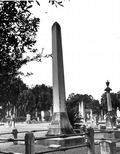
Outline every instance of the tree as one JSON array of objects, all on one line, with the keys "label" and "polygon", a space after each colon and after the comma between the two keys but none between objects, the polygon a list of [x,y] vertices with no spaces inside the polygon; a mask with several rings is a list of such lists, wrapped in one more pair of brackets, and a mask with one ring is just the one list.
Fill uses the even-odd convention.
[{"label": "tree", "polygon": [[[5,97],[2,96],[7,95],[6,99],[8,100],[9,91],[11,84],[15,78],[16,77],[17,77],[19,73],[19,69],[28,62],[34,60],[41,56],[36,53],[37,51],[34,47],[36,41],[35,39],[38,28],[38,25],[40,20],[32,15],[29,10],[30,6],[26,1],[1,1],[0,4],[0,30],[1,28],[0,37],[1,42],[0,45],[0,100],[4,100],[5,103]],[[32,58],[30,56],[26,55],[29,52],[35,54]]]},{"label": "tree", "polygon": [[27,113],[28,114],[32,114],[30,113],[34,112],[35,97],[34,94],[33,94],[31,89],[27,89],[29,90],[23,90],[25,91],[21,92],[19,96],[17,105],[18,105],[19,114],[17,115],[25,117]]},{"label": "tree", "polygon": [[79,108],[78,110],[79,106],[79,104],[82,100],[83,101],[85,105],[85,109],[92,109],[93,111],[93,113],[95,113],[99,114],[99,111],[98,113],[100,106],[99,102],[98,100],[94,100],[94,99],[91,95],[83,94],[85,95],[80,94],[76,94],[72,93],[73,94],[70,94],[66,102],[67,109],[68,115],[69,118],[72,125],[76,122],[79,121],[80,121],[79,112]]},{"label": "tree", "polygon": [[17,103],[19,94],[24,90],[28,89],[28,88],[25,83],[24,84],[20,77],[17,78],[13,78],[7,88],[6,91],[1,91],[0,93],[1,97],[0,95],[1,100],[0,98],[0,103],[4,111],[5,111],[3,115],[2,113],[2,118],[6,113],[6,111],[11,110],[13,114],[13,108],[15,107],[17,111]]},{"label": "tree", "polygon": [[41,85],[35,85],[37,86],[30,88],[32,89],[24,90],[24,91],[20,93],[18,100],[18,103],[17,104],[19,109],[21,109],[21,112],[20,110],[19,115],[24,116],[28,113],[32,115],[32,114],[35,115],[35,111],[37,110],[39,112],[44,111],[48,111],[52,105],[52,88],[47,86],[43,84]]},{"label": "tree", "polygon": [[[1,42],[0,43],[0,58],[1,56],[0,63],[0,79],[1,83],[5,82],[6,83],[11,77],[15,76],[18,74],[18,70],[26,63],[36,59],[40,61],[41,55],[42,54],[34,54],[36,55],[31,57],[27,55],[25,57],[25,53],[31,52],[32,53],[36,53],[37,50],[34,47],[36,40],[35,41],[36,34],[38,30],[38,26],[40,21],[40,19],[33,16],[31,12],[29,10],[32,6],[32,4],[33,0],[29,1],[25,0],[27,1],[1,1],[0,4],[0,30],[1,28],[0,38]],[[62,1],[52,0],[48,2],[56,5],[58,5],[57,4],[62,6]],[[40,5],[40,3],[36,0],[37,4]],[[5,88],[5,83],[4,85]]]},{"label": "tree", "polygon": [[35,104],[34,108],[36,108],[40,111],[43,111],[41,110],[45,111],[49,110],[52,105],[52,88],[47,86],[43,84],[41,85],[36,85],[36,86],[32,88],[32,91],[35,97]]},{"label": "tree", "polygon": [[92,109],[92,113],[95,114],[100,115],[101,113],[101,105],[98,100],[93,99],[89,104],[86,104],[86,108],[91,109]]},{"label": "tree", "polygon": [[4,76],[4,81],[10,77],[12,77],[18,74],[18,70],[22,67],[21,66],[34,59],[35,59],[35,57],[30,58],[30,56],[25,56],[25,52],[26,53],[30,52],[35,54],[36,50],[34,47],[36,40],[35,40],[37,29],[38,31],[39,18],[35,18],[30,12],[28,9],[29,7],[26,1],[5,1],[0,3],[0,22],[1,32],[0,37],[2,40],[1,44],[0,53],[1,61],[0,59],[1,74],[1,78],[2,80]]}]

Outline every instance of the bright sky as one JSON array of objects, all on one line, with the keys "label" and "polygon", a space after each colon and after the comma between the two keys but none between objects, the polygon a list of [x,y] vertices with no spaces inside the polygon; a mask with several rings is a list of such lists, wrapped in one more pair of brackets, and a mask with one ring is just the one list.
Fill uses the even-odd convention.
[{"label": "bright sky", "polygon": [[[48,0],[40,0],[40,6],[35,5],[33,9],[34,14],[41,19],[39,31],[37,37],[37,42],[36,46],[41,53],[42,48],[44,48],[44,54],[52,53],[52,49],[51,30],[52,24],[56,21],[61,25],[62,35],[63,52],[64,60],[65,85],[66,89],[66,99],[70,93],[88,94],[91,95],[96,99],[100,100],[101,96],[104,92],[106,85],[105,83],[108,79],[110,82],[110,87],[112,90],[112,92],[118,92],[120,89],[120,26],[120,0],[65,0],[64,7],[57,6],[57,8],[48,3]],[[41,84],[52,85],[52,58],[47,58],[42,60],[42,63],[34,62],[24,67],[23,72],[30,71],[34,73],[34,75],[28,78],[24,78],[24,82],[29,85]]]}]

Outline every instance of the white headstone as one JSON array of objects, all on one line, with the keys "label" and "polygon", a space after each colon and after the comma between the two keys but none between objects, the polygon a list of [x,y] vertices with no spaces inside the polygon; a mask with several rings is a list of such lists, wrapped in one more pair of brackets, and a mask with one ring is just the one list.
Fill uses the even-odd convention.
[{"label": "white headstone", "polygon": [[45,114],[44,111],[41,111],[41,120],[42,122],[46,120],[44,118]]}]

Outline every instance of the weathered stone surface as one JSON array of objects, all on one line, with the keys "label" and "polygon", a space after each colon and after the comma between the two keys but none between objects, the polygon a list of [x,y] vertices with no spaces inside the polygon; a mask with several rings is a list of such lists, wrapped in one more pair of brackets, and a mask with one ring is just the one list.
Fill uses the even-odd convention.
[{"label": "weathered stone surface", "polygon": [[61,138],[63,137],[48,139],[43,140],[39,140],[38,139],[37,144],[48,146],[52,144],[57,145],[61,145],[61,147],[72,146],[77,145],[81,145],[79,144],[85,143],[85,137],[79,136],[71,136],[73,137]]},{"label": "weathered stone surface", "polygon": [[58,135],[73,134],[74,132],[72,127],[69,121],[66,109],[66,103],[65,105],[66,100],[65,91],[64,74],[63,60],[62,49],[61,31],[61,29],[60,25],[56,22],[55,22],[52,27],[52,47],[53,65],[53,113],[52,120],[51,124],[47,133],[47,135]]}]

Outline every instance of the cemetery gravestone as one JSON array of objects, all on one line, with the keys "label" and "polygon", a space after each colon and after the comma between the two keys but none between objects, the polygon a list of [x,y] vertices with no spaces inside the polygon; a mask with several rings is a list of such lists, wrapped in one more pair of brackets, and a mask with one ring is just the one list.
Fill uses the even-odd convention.
[{"label": "cemetery gravestone", "polygon": [[27,123],[31,123],[31,118],[30,114],[27,114],[26,117],[26,121]]}]

